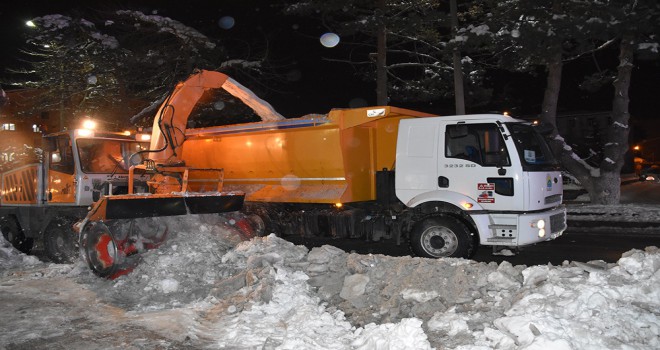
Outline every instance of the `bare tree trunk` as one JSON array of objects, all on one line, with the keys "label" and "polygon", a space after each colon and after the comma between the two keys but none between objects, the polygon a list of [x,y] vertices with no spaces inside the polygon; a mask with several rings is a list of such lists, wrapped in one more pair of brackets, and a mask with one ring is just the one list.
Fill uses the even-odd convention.
[{"label": "bare tree trunk", "polygon": [[385,0],[377,0],[377,11],[379,19],[378,27],[377,40],[376,72],[376,91],[377,105],[388,105],[387,82],[386,59],[387,46],[386,41],[385,13],[386,9]]},{"label": "bare tree trunk", "polygon": [[563,68],[561,47],[556,47],[547,64],[547,71],[546,86],[542,103],[541,122],[552,124],[553,130],[549,142],[553,152],[559,159],[562,166],[577,178],[582,184],[589,183],[590,179],[590,172],[581,163],[576,160],[574,152],[571,149],[558,134],[556,119],[558,101],[562,78],[562,70]]},{"label": "bare tree trunk", "polygon": [[553,135],[557,133],[556,124],[556,120],[557,108],[562,77],[562,67],[563,69],[561,47],[558,47],[548,63],[547,66],[548,73],[546,86],[542,105],[541,122],[549,123],[555,127]]},{"label": "bare tree trunk", "polygon": [[[457,115],[465,115],[465,102],[464,93],[463,78],[460,53],[457,48],[454,48],[453,53],[454,84],[455,98],[455,107]],[[455,37],[458,25],[457,8],[456,0],[450,0],[451,24],[452,28],[451,29],[452,35]]]},{"label": "bare tree trunk", "polygon": [[598,169],[591,168],[583,162],[581,162],[570,146],[566,144],[564,140],[558,132],[556,120],[558,101],[562,78],[562,72],[563,68],[561,47],[555,47],[555,53],[551,55],[547,64],[547,78],[546,87],[542,104],[541,121],[553,125],[553,131],[549,139],[549,144],[554,154],[559,160],[563,168],[565,169],[579,180],[581,184],[590,194],[594,193],[594,177],[599,176]]},{"label": "bare tree trunk", "polygon": [[599,204],[618,204],[620,200],[620,172],[623,166],[625,155],[628,150],[629,122],[629,89],[633,64],[634,39],[632,35],[624,35],[620,41],[619,65],[617,69],[617,76],[614,82],[614,96],[611,117],[612,124],[608,130],[608,140],[603,152],[604,158],[600,165],[601,177],[594,179],[594,191],[591,195],[592,202]]}]

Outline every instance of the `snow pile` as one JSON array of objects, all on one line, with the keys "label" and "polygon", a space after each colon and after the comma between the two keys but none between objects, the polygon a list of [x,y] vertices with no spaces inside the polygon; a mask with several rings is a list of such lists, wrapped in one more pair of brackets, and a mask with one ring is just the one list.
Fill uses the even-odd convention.
[{"label": "snow pile", "polygon": [[29,256],[22,253],[14,248],[11,243],[6,240],[3,235],[0,235],[0,271],[7,269],[19,267],[32,266],[43,264],[34,256]]},{"label": "snow pile", "polygon": [[224,217],[216,215],[190,215],[184,218],[158,218],[159,223],[167,223],[169,235],[167,242],[159,249],[150,250],[142,254],[140,262],[132,272],[113,281],[97,284],[96,276],[89,276],[87,281],[97,286],[99,295],[108,301],[130,310],[153,310],[179,306],[204,298],[209,295],[216,286],[218,280],[223,280],[240,273],[236,267],[222,262],[222,256],[241,242],[241,236]]},{"label": "snow pile", "polygon": [[614,206],[610,205],[584,204],[576,204],[568,206],[568,219],[576,221],[590,221],[601,222],[605,226],[611,225],[612,223],[623,222],[627,224],[632,223],[655,223],[660,221],[660,208],[658,205],[630,204],[622,204]]},{"label": "snow pile", "polygon": [[0,330],[0,345],[11,347],[52,347],[85,348],[92,344],[104,344],[105,348],[355,349],[554,349],[658,349],[660,345],[660,251],[655,247],[627,252],[615,265],[597,261],[587,263],[566,262],[561,266],[512,266],[509,262],[485,264],[463,259],[431,259],[350,254],[329,245],[309,250],[272,235],[242,242],[230,221],[216,215],[170,221],[170,229],[179,233],[159,249],[145,253],[139,266],[130,274],[111,281],[96,278],[81,264],[20,267],[21,254],[0,257],[1,266],[11,266],[0,278],[0,311],[3,315],[3,326]]},{"label": "snow pile", "polygon": [[[371,322],[398,322],[405,318],[416,318],[422,320],[431,344],[438,348],[526,348],[617,348],[628,345],[640,348],[657,348],[660,344],[660,289],[660,251],[654,247],[647,248],[645,252],[633,250],[623,256],[617,264],[565,262],[563,266],[512,266],[509,262],[484,264],[462,259],[440,259],[400,258],[339,253],[334,248],[322,247],[328,252],[321,254],[315,249],[310,254],[310,259],[322,262],[317,266],[311,265],[309,270],[322,270],[321,265],[330,267],[311,279],[310,284],[318,286],[320,295],[332,305],[337,305],[355,325]],[[331,268],[345,265],[345,269]],[[319,260],[319,255],[327,257]]]}]

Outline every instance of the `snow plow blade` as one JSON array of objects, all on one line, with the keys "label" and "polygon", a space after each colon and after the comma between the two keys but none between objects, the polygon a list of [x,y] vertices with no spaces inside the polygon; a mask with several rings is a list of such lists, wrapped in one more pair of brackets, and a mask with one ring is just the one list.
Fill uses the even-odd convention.
[{"label": "snow plow blade", "polygon": [[195,194],[187,193],[183,195],[160,194],[142,195],[119,195],[103,198],[96,203],[86,218],[92,221],[120,219],[127,219],[195,214],[221,213],[241,210],[244,199],[244,193],[233,193]]}]

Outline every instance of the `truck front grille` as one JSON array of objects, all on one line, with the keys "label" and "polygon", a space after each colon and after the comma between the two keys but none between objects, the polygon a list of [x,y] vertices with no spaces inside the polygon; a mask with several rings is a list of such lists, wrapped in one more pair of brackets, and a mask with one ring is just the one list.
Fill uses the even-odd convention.
[{"label": "truck front grille", "polygon": [[566,228],[565,214],[563,213],[557,213],[559,214],[552,215],[550,218],[550,229],[552,233],[554,233],[565,230]]},{"label": "truck front grille", "polygon": [[553,195],[545,197],[544,202],[545,204],[549,204],[561,202],[562,198],[562,194],[556,194],[554,195]]}]

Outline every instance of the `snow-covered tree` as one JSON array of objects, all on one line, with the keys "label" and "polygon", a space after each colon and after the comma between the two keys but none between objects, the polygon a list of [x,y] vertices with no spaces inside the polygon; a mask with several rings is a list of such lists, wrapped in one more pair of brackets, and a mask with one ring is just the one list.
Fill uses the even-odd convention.
[{"label": "snow-covered tree", "polygon": [[617,204],[620,199],[620,174],[624,161],[624,156],[629,151],[628,138],[630,128],[629,117],[629,90],[633,66],[635,51],[641,50],[654,52],[657,56],[660,30],[660,5],[654,0],[637,0],[633,1],[610,1],[601,13],[602,17],[591,17],[587,21],[602,22],[607,28],[607,33],[611,35],[610,40],[617,40],[619,49],[618,64],[613,82],[614,96],[612,103],[611,124],[608,129],[607,142],[602,150],[603,156],[598,168],[588,166],[572,152],[570,148],[565,146],[561,137],[556,137],[554,144],[564,144],[561,154],[562,164],[574,175],[578,178],[590,194],[592,202],[600,204]]},{"label": "snow-covered tree", "polygon": [[[620,173],[628,147],[627,141],[629,128],[628,94],[634,49],[657,50],[658,14],[659,10],[657,2],[640,0],[632,1],[578,1],[574,0],[532,1],[509,0],[486,3],[482,6],[488,10],[480,25],[491,29],[485,37],[490,37],[493,54],[485,57],[485,61],[505,69],[518,72],[531,71],[540,66],[546,67],[546,84],[540,116],[542,121],[555,125],[561,87],[563,66],[585,55],[613,47],[618,43],[620,50],[618,71],[610,77],[606,70],[585,78],[591,84],[601,84],[609,79],[614,85],[614,96],[611,115],[611,124],[608,130],[607,141],[602,150],[596,150],[587,156],[597,154],[596,163],[589,163],[579,157],[555,130],[551,142],[554,151],[560,157],[562,165],[580,181],[590,194],[593,202],[606,204],[619,202]],[[469,29],[478,24],[470,24],[463,32],[470,33]],[[475,35],[468,35],[468,40],[474,40]]]},{"label": "snow-covered tree", "polygon": [[[23,52],[30,67],[22,71],[14,85],[43,91],[31,105],[40,111],[55,110],[60,112],[60,128],[64,128],[82,116],[91,116],[107,123],[106,127],[124,128],[133,114],[160,98],[179,81],[183,79],[196,68],[228,71],[237,70],[261,70],[261,57],[254,61],[235,56],[215,40],[176,20],[154,14],[148,15],[138,11],[121,10],[110,12],[70,15],[53,14],[33,19],[26,39],[28,45]],[[36,111],[23,111],[27,114],[32,114]]]},{"label": "snow-covered tree", "polygon": [[[386,74],[389,99],[398,101],[427,102],[450,98],[454,95],[452,56],[452,50],[458,46],[463,49],[463,43],[451,37],[449,11],[448,5],[432,0],[379,1],[370,0],[338,1],[334,0],[311,0],[303,2],[296,2],[285,9],[287,13],[317,17],[328,30],[337,33],[342,39],[341,44],[350,47],[350,57],[333,57],[334,61],[349,63],[359,71],[365,79],[373,81],[383,79],[377,77],[379,65],[383,63]],[[471,57],[464,57],[462,62],[469,104],[473,106],[487,102],[490,91],[483,86],[483,70],[474,65]],[[386,60],[378,50],[379,39],[386,39]],[[462,20],[467,20],[473,15],[467,11],[463,11],[460,15]],[[385,28],[384,35],[379,31]]]}]

